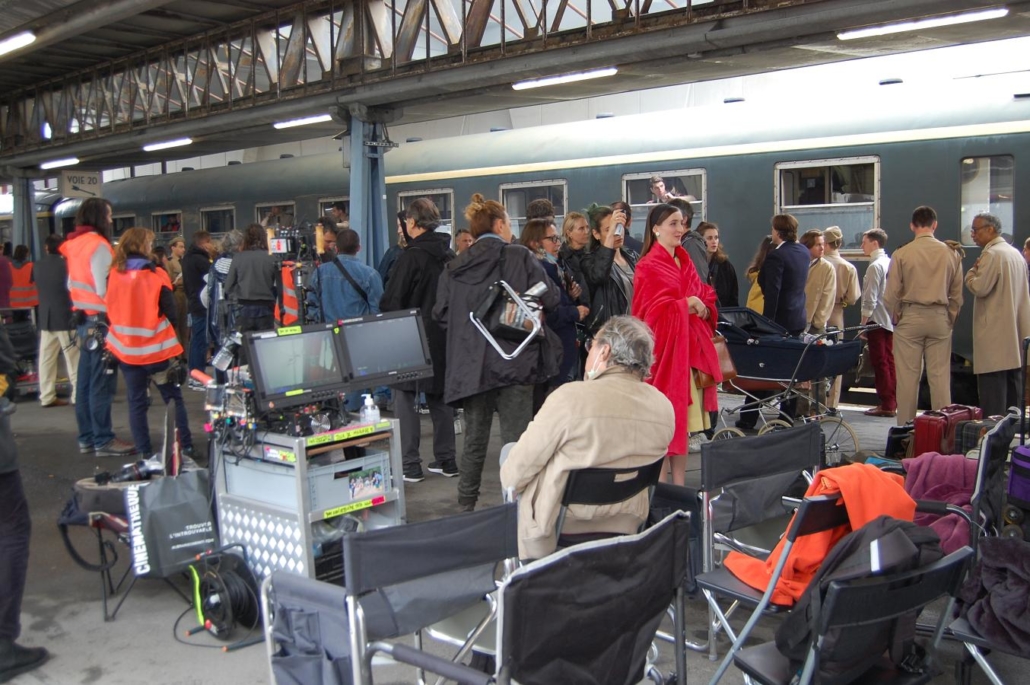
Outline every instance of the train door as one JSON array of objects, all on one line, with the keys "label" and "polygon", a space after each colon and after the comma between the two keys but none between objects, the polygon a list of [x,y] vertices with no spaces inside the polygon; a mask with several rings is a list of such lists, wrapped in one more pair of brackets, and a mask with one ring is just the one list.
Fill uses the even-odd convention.
[{"label": "train door", "polygon": [[511,222],[513,235],[519,236],[527,220],[527,207],[535,200],[549,200],[554,208],[556,225],[561,226],[567,209],[568,199],[568,185],[565,179],[500,184],[500,191],[501,202],[505,207]]}]

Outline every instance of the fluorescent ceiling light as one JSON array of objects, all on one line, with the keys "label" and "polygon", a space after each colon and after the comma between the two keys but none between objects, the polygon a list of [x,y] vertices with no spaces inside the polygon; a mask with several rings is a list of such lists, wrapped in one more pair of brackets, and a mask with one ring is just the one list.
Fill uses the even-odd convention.
[{"label": "fluorescent ceiling light", "polygon": [[80,160],[77,158],[71,157],[73,158],[68,158],[50,161],[40,164],[40,168],[43,170],[47,170],[52,169],[79,164]]},{"label": "fluorescent ceiling light", "polygon": [[19,49],[31,44],[37,39],[34,33],[26,31],[10,37],[0,42],[0,56]]},{"label": "fluorescent ceiling light", "polygon": [[189,138],[183,138],[174,140],[146,145],[143,148],[144,151],[149,152],[157,151],[177,147],[184,146],[192,144],[193,140]]},{"label": "fluorescent ceiling light", "polygon": [[615,75],[618,71],[616,67],[609,67],[590,71],[579,72],[544,78],[517,82],[512,84],[513,90],[520,90],[568,83]]},{"label": "fluorescent ceiling light", "polygon": [[838,33],[837,38],[841,40],[848,40],[872,37],[904,32],[934,28],[1006,17],[1009,11],[1006,7],[987,10],[936,17],[860,29]]},{"label": "fluorescent ceiling light", "polygon": [[332,117],[328,114],[318,115],[302,118],[281,122],[277,122],[273,124],[275,129],[284,129],[294,127],[327,122],[332,120]]}]

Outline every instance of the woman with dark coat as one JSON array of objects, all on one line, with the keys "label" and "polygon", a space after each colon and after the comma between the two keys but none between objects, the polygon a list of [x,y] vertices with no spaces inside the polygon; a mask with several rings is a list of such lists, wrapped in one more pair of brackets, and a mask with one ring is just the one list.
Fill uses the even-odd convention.
[{"label": "woman with dark coat", "polygon": [[408,247],[399,253],[380,304],[382,312],[418,308],[422,316],[433,364],[433,378],[422,381],[401,383],[393,386],[395,409],[400,426],[405,482],[417,482],[423,479],[419,449],[421,428],[417,405],[419,391],[424,392],[433,425],[433,452],[435,460],[427,466],[430,472],[450,477],[457,476],[453,409],[444,402],[444,385],[446,374],[446,333],[431,316],[436,299],[438,281],[447,263],[455,257],[449,247],[451,235],[435,232],[440,222],[439,212],[432,200],[422,197],[409,204],[402,229]]},{"label": "woman with dark coat", "polygon": [[[591,291],[590,315],[588,329],[592,336],[610,317],[629,314],[633,295],[633,276],[639,256],[624,246],[624,238],[627,219],[623,210],[613,211],[610,207],[594,205],[587,210],[591,227],[591,241],[589,251],[581,258],[581,267]],[[616,235],[615,227],[620,224],[624,227],[621,235]]]},{"label": "woman with dark coat", "polygon": [[[463,510],[472,511],[479,497],[482,472],[490,436],[493,413],[499,413],[502,443],[516,442],[532,418],[532,386],[556,376],[560,359],[560,340],[547,328],[517,357],[507,361],[493,348],[470,320],[470,313],[479,306],[493,283],[500,278],[521,294],[540,282],[547,288],[539,298],[546,314],[560,303],[558,288],[547,285],[550,281],[537,259],[523,246],[510,244],[512,236],[510,220],[504,206],[475,193],[465,212],[475,243],[448,264],[440,278],[433,316],[447,332],[447,363],[444,398],[449,404],[462,403],[467,424],[460,470],[458,501]],[[501,339],[498,343],[507,354],[517,347],[516,343]]]},{"label": "woman with dark coat", "polygon": [[728,257],[722,248],[719,235],[719,228],[715,223],[703,222],[696,229],[701,235],[705,242],[709,259],[708,263],[709,269],[707,282],[715,289],[718,299],[719,308],[739,306],[739,286],[735,270]]}]

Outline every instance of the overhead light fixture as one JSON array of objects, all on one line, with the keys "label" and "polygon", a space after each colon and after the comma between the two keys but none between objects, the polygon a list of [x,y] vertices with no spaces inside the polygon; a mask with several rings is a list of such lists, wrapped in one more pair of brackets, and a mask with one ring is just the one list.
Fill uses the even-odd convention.
[{"label": "overhead light fixture", "polygon": [[582,72],[579,72],[544,78],[517,82],[512,84],[513,90],[521,90],[548,86],[568,83],[605,77],[615,75],[618,71],[616,67],[609,67],[600,69]]},{"label": "overhead light fixture", "polygon": [[190,138],[183,138],[174,140],[151,144],[143,146],[143,150],[147,152],[152,152],[172,148],[190,145],[194,141]]},{"label": "overhead light fixture", "polygon": [[918,30],[928,29],[994,19],[1005,17],[1009,14],[1008,8],[996,8],[987,10],[935,17],[841,32],[836,35],[839,40],[849,40],[873,37]]},{"label": "overhead light fixture", "polygon": [[327,122],[332,120],[331,115],[327,114],[302,118],[281,122],[277,122],[273,124],[275,129],[283,129],[307,125]]},{"label": "overhead light fixture", "polygon": [[32,44],[37,39],[34,33],[26,31],[7,38],[0,42],[0,55],[6,54]]},{"label": "overhead light fixture", "polygon": [[39,164],[42,170],[49,170],[79,164],[80,160],[77,158],[72,157],[72,158],[59,159]]}]

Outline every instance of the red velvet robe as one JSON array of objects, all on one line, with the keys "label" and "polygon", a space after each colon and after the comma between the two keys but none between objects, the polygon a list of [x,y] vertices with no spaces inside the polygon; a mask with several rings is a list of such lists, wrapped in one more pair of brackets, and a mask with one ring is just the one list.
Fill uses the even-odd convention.
[{"label": "red velvet robe", "polygon": [[[674,406],[676,421],[675,433],[668,449],[668,455],[686,455],[688,446],[688,408],[691,404],[689,377],[690,369],[701,369],[721,381],[718,359],[711,341],[717,320],[716,294],[713,288],[701,281],[687,252],[678,245],[676,249],[679,266],[664,247],[656,244],[638,263],[635,270],[632,315],[644,321],[655,334],[655,361],[648,382],[664,393]],[[697,296],[708,308],[711,314],[707,320],[690,314],[687,300],[688,296]],[[715,411],[718,407],[716,387],[703,390],[704,410]]]}]

